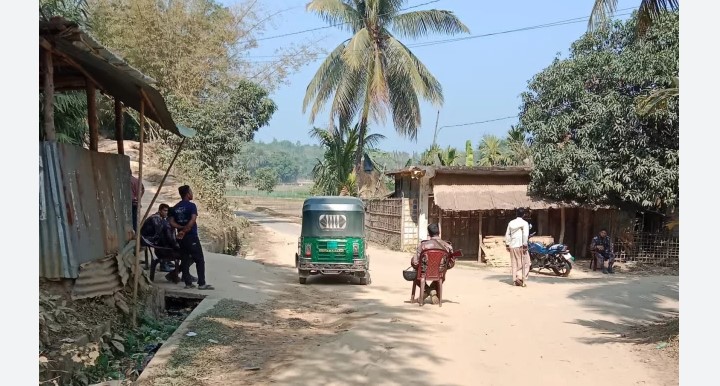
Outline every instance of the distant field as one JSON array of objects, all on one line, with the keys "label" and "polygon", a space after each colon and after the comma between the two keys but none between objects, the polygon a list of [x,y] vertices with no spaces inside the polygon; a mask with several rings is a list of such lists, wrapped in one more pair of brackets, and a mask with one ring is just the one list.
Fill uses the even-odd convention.
[{"label": "distant field", "polygon": [[229,197],[237,197],[280,198],[289,198],[304,199],[310,196],[311,185],[309,184],[302,185],[292,184],[284,184],[282,185],[278,185],[274,191],[268,194],[268,193],[259,191],[254,187],[250,186],[239,189],[235,187],[228,187],[225,194]]}]

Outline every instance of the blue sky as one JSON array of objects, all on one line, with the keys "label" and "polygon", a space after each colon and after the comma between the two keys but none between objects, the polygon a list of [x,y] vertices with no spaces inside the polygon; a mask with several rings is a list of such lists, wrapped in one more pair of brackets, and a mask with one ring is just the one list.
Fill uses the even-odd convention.
[{"label": "blue sky", "polygon": [[[472,35],[488,34],[579,18],[586,18],[570,24],[477,38],[456,42],[414,48],[413,52],[417,55],[443,85],[445,102],[440,109],[439,127],[517,116],[521,102],[520,95],[527,87],[527,82],[537,73],[549,65],[558,52],[566,56],[570,45],[587,30],[587,18],[595,1],[591,0],[520,1],[440,0],[412,10],[436,8],[453,11],[470,29]],[[325,56],[321,56],[290,77],[288,85],[284,85],[271,95],[278,108],[269,125],[257,132],[255,140],[265,142],[275,139],[313,143],[306,133],[311,127],[308,114],[302,114],[302,102],[306,87]],[[274,17],[276,28],[264,32],[266,37],[326,26],[322,19],[304,10],[307,0],[263,0],[270,11],[288,10]],[[438,108],[424,102],[421,106],[422,123],[416,142],[396,135],[390,118],[385,126],[373,124],[370,131],[384,134],[387,138],[379,147],[386,150],[421,151],[429,147],[432,142]],[[437,141],[442,147],[451,146],[464,150],[465,141],[471,139],[475,148],[484,134],[504,135],[517,118],[512,118],[488,123],[442,128]],[[272,55],[277,47],[310,39],[314,41],[322,39],[320,44],[328,52],[350,35],[336,28],[328,28],[323,30],[263,41],[248,56]],[[619,0],[618,10],[638,7],[640,0]],[[449,36],[437,35],[421,40],[404,42],[408,44],[445,39]],[[314,125],[322,127],[327,124],[327,114],[321,113]],[[408,0],[405,6],[410,7],[426,3],[431,0]],[[233,4],[234,0],[221,0],[225,4]]]}]

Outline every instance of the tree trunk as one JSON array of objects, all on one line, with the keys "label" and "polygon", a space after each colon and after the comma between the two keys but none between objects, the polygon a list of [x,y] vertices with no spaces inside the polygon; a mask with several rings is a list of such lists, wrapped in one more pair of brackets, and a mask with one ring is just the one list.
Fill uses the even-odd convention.
[{"label": "tree trunk", "polygon": [[370,85],[371,79],[369,79],[365,97],[365,100],[362,113],[361,118],[359,125],[358,140],[358,145],[356,151],[355,159],[356,171],[358,174],[362,169],[362,159],[364,151],[365,140],[367,131],[367,126],[369,113],[370,103]]}]

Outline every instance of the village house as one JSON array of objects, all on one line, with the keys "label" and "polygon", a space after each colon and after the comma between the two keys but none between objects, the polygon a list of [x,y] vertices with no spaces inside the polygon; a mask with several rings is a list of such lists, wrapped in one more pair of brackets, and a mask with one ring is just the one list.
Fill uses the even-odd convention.
[{"label": "village house", "polygon": [[427,225],[434,222],[440,225],[442,238],[450,241],[456,249],[462,249],[465,258],[493,265],[508,265],[509,261],[503,242],[507,223],[514,218],[516,207],[529,210],[528,219],[536,233],[535,239],[546,244],[559,242],[567,244],[575,258],[590,258],[589,245],[592,237],[605,227],[614,238],[620,259],[633,259],[641,256],[657,259],[661,253],[657,244],[663,247],[663,256],[675,254],[666,240],[658,243],[658,238],[649,237],[644,217],[658,217],[651,214],[640,214],[609,207],[589,207],[568,203],[551,202],[527,195],[531,169],[527,167],[457,167],[413,166],[386,173],[395,179],[395,191],[388,198],[367,201],[366,226],[370,240],[398,250],[411,251],[417,246],[418,241],[427,238]]}]

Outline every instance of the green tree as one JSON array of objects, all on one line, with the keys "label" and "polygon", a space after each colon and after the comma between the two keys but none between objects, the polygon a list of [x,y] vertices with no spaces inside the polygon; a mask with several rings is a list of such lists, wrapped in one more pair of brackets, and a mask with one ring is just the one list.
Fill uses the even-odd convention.
[{"label": "green tree", "polygon": [[[313,128],[310,132],[311,137],[316,138],[320,143],[324,151],[322,159],[318,159],[313,171],[313,178],[314,182],[313,193],[323,195],[338,195],[342,189],[346,188],[351,195],[356,195],[358,191],[356,183],[354,168],[354,155],[358,145],[359,125],[351,126],[343,125],[338,129],[332,130]],[[379,134],[369,134],[364,141],[370,150],[386,137]]]},{"label": "green tree", "polygon": [[89,25],[88,6],[87,0],[40,0],[39,5],[39,10],[40,20],[49,21],[51,17],[58,16],[62,17],[67,20],[75,22],[81,26],[86,27]]},{"label": "green tree", "polygon": [[647,95],[639,96],[636,98],[637,112],[642,116],[647,116],[656,112],[659,110],[665,110],[669,108],[672,101],[679,97],[679,77],[674,77],[670,82],[672,86],[667,88],[653,90]]},{"label": "green tree", "polygon": [[420,164],[426,166],[430,166],[437,165],[439,162],[438,154],[442,151],[440,147],[436,144],[434,144],[420,154],[420,158],[419,160]]},{"label": "green tree", "polygon": [[310,121],[314,121],[319,111],[331,100],[330,118],[333,123],[337,117],[342,121],[350,122],[360,113],[358,143],[355,152],[355,164],[359,169],[365,148],[365,141],[370,115],[379,121],[385,120],[386,112],[390,112],[397,132],[412,139],[416,137],[421,121],[419,97],[439,106],[444,101],[440,83],[410,50],[396,38],[422,38],[434,33],[453,35],[470,31],[452,12],[441,10],[427,10],[402,12],[405,0],[313,0],[307,6],[308,11],[315,13],[328,23],[346,30],[352,34],[351,38],[344,41],[334,49],[320,66],[307,88],[303,104],[303,113],[311,104]]},{"label": "green tree", "polygon": [[533,136],[533,168],[530,192],[548,198],[603,204],[623,205],[660,211],[678,204],[679,124],[678,100],[669,100],[666,109],[658,109],[645,117],[638,114],[635,101],[638,96],[671,86],[669,80],[677,76],[679,67],[679,17],[677,13],[665,14],[649,27],[644,39],[634,39],[637,19],[614,23],[612,29],[602,29],[594,34],[587,34],[572,44],[568,59],[557,59],[547,68],[533,77],[523,98],[520,126]]},{"label": "green tree", "polygon": [[444,150],[440,150],[437,154],[438,159],[441,166],[456,166],[461,156],[458,154],[457,149],[449,146]]},{"label": "green tree", "polygon": [[283,151],[278,151],[271,156],[268,164],[277,172],[280,179],[283,183],[289,183],[296,182],[300,168],[297,162],[291,154]]},{"label": "green tree", "polygon": [[268,194],[272,192],[279,182],[279,178],[277,172],[273,169],[268,167],[264,167],[256,170],[254,178],[255,186],[259,191],[263,191],[268,193]]},{"label": "green tree", "polygon": [[[86,138],[88,133],[87,113],[87,99],[84,92],[68,92],[64,93],[56,93],[54,97],[54,121],[57,142],[71,144],[78,146],[84,146],[87,142]],[[39,104],[40,123],[39,130],[40,140],[45,140],[44,121],[44,96],[40,93]]]},{"label": "green tree", "polygon": [[[276,109],[276,105],[268,96],[266,90],[259,86],[248,81],[240,81],[237,87],[227,92],[227,97],[223,99],[215,99],[208,101],[201,106],[188,105],[175,115],[177,120],[192,123],[197,132],[196,136],[188,140],[184,153],[184,159],[190,157],[205,167],[212,169],[214,173],[221,175],[231,167],[236,156],[241,150],[244,143],[252,140],[256,131],[268,123]],[[183,102],[176,101],[178,105],[183,105]]]},{"label": "green tree", "polygon": [[507,164],[507,154],[505,142],[495,135],[484,135],[478,147],[479,153],[478,166],[499,166]]}]

